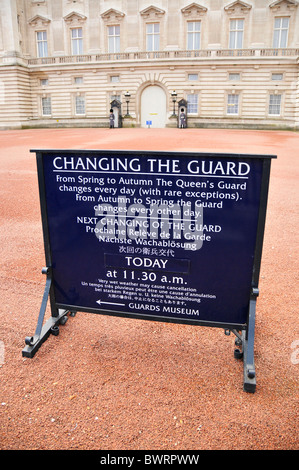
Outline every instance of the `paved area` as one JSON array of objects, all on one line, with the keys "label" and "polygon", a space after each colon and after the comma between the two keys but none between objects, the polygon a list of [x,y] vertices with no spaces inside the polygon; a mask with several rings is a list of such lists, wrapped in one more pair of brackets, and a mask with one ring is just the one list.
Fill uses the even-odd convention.
[{"label": "paved area", "polygon": [[[50,130],[0,131],[0,263],[1,306],[0,314],[0,449],[15,449],[189,450],[250,449],[298,449],[298,382],[299,360],[298,297],[298,180],[299,134],[290,132],[183,129],[52,129]],[[44,278],[41,274],[44,258],[35,157],[29,150],[36,148],[172,150],[275,154],[279,157],[272,162],[271,178],[256,323],[255,352],[257,387],[255,395],[243,392],[243,364],[233,358],[234,336],[225,336],[221,329],[166,324],[79,313],[62,327],[58,337],[51,336],[33,359],[22,358],[25,337],[34,333],[44,287]]]}]

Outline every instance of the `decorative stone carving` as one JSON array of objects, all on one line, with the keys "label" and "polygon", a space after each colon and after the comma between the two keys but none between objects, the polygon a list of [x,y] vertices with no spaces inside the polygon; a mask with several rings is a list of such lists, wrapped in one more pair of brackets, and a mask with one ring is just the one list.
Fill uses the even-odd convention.
[{"label": "decorative stone carving", "polygon": [[193,2],[193,3],[181,9],[182,14],[186,17],[189,17],[200,16],[206,13],[207,12],[207,8],[197,3]]},{"label": "decorative stone carving", "polygon": [[228,14],[243,13],[241,14],[247,13],[249,12],[252,7],[253,6],[249,4],[239,0],[236,1],[231,3],[225,6],[224,9]]},{"label": "decorative stone carving", "polygon": [[124,13],[119,11],[112,8],[108,10],[101,14],[102,19],[105,21],[120,21],[125,15]]},{"label": "decorative stone carving", "polygon": [[70,13],[63,18],[67,24],[74,24],[72,23],[80,24],[84,22],[87,18],[87,17],[79,13],[73,11],[73,12]]},{"label": "decorative stone carving", "polygon": [[161,18],[165,13],[165,11],[159,8],[152,5],[148,7],[140,12],[140,14],[143,18],[148,19],[154,19]]},{"label": "decorative stone carving", "polygon": [[29,25],[34,27],[41,26],[47,26],[50,22],[51,20],[47,18],[40,15],[35,15],[35,16],[31,18],[28,22]]}]

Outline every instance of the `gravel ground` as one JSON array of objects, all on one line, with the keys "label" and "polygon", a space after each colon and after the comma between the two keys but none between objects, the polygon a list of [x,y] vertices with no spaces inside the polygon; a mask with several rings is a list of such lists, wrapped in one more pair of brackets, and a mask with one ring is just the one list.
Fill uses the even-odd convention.
[{"label": "gravel ground", "polygon": [[[0,339],[0,450],[7,450],[151,450],[168,451],[298,449],[298,381],[299,359],[298,300],[298,175],[299,133],[266,131],[171,129],[55,129],[45,130],[4,131],[0,132],[0,190],[1,198],[0,221],[1,298]],[[22,358],[25,337],[34,333],[45,281],[40,269],[45,265],[35,159],[35,154],[28,152],[32,148],[55,148],[179,150],[276,154],[278,159],[272,161],[270,188],[257,311],[255,342],[255,357],[257,380],[256,392],[252,394],[243,391],[243,363],[233,358],[234,336],[225,336],[222,329],[170,324],[79,313],[60,328],[60,336],[50,336],[33,359]]]}]

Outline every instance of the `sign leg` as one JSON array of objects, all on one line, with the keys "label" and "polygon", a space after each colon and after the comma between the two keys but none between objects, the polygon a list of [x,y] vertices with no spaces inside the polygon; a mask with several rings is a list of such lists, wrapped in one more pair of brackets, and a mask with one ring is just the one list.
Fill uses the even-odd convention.
[{"label": "sign leg", "polygon": [[259,293],[258,288],[253,288],[252,293],[250,300],[249,307],[248,323],[247,330],[243,331],[243,346],[244,376],[244,380],[243,387],[245,391],[250,393],[254,393],[256,388],[256,377],[254,359],[254,346],[255,324],[256,304],[256,300]]},{"label": "sign leg", "polygon": [[25,338],[25,342],[26,346],[22,351],[22,356],[25,357],[32,358],[43,343],[49,336],[50,334],[57,335],[59,334],[59,323],[64,324],[67,312],[68,311],[63,310],[59,312],[56,308],[55,310],[51,304],[52,313],[50,319],[43,325],[45,313],[49,296],[51,296],[52,277],[50,268],[43,268],[42,273],[47,275],[46,283],[43,296],[40,310],[38,318],[37,324],[34,336]]}]

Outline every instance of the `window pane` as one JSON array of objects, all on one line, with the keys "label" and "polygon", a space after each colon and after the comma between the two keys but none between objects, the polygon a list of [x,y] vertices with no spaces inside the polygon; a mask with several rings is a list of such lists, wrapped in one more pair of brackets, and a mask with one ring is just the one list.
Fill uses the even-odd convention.
[{"label": "window pane", "polygon": [[278,48],[288,47],[287,46],[288,34],[289,22],[289,18],[285,17],[278,17],[280,18],[275,18],[274,24],[273,41],[273,47]]},{"label": "window pane", "polygon": [[115,83],[120,81],[120,77],[116,75],[115,76],[111,76],[110,79],[110,81]]},{"label": "window pane", "polygon": [[201,25],[200,21],[189,21],[188,24],[187,45],[187,49],[190,50],[195,50],[200,48],[200,29]]},{"label": "window pane", "polygon": [[274,30],[273,42],[273,46],[274,48],[278,48],[279,47],[279,43],[280,31],[278,30]]},{"label": "window pane", "polygon": [[194,49],[199,49],[200,45],[200,35],[199,33],[195,33],[194,38]]},{"label": "window pane", "polygon": [[230,94],[228,95],[227,104],[227,114],[238,114],[238,107],[239,99],[239,95],[234,94]]},{"label": "window pane", "polygon": [[272,80],[283,80],[283,74],[281,73],[272,73]]},{"label": "window pane", "polygon": [[108,51],[109,53],[113,53],[114,51],[114,38],[112,37],[108,37]]},{"label": "window pane", "polygon": [[146,50],[148,51],[152,51],[153,49],[152,41],[152,37],[148,35],[147,34],[146,45]]},{"label": "window pane", "polygon": [[197,114],[198,112],[198,95],[196,94],[191,94],[187,95],[187,113],[190,114]]},{"label": "window pane", "polygon": [[72,54],[74,55],[78,55],[83,53],[83,32],[82,28],[75,28],[71,30],[72,44]]},{"label": "window pane", "polygon": [[192,50],[193,48],[193,38],[192,34],[188,34],[187,39],[187,48],[188,50]]},{"label": "window pane", "polygon": [[38,57],[44,57],[44,56],[43,49],[44,51],[43,45],[40,41],[38,44]]},{"label": "window pane", "polygon": [[282,30],[281,33],[281,40],[280,47],[284,48],[285,47],[287,46],[287,30]]},{"label": "window pane", "polygon": [[240,73],[229,73],[229,80],[240,80]]},{"label": "window pane", "polygon": [[200,48],[200,38],[201,22],[197,21],[198,22],[188,22],[187,29],[187,49],[190,50],[196,50]]},{"label": "window pane", "polygon": [[236,48],[240,49],[241,47],[242,49],[242,42],[243,36],[243,32],[237,32],[237,39]]},{"label": "window pane", "polygon": [[73,42],[73,54],[76,55],[82,54],[82,49],[83,49],[82,45],[82,41],[81,39],[77,39],[77,40]]},{"label": "window pane", "polygon": [[121,101],[121,95],[115,94],[114,95],[110,95],[110,103],[114,100]]},{"label": "window pane", "polygon": [[49,97],[45,97],[43,98],[42,99],[42,114],[45,115],[51,115],[51,98]]},{"label": "window pane", "polygon": [[153,24],[147,24],[147,34],[152,34],[153,32]]},{"label": "window pane", "polygon": [[161,48],[160,47],[159,35],[155,35],[154,38],[154,50],[157,51]]},{"label": "window pane", "polygon": [[244,20],[230,20],[229,44],[229,49],[241,49],[243,46],[243,36]]},{"label": "window pane", "polygon": [[231,20],[230,22],[230,26],[231,30],[235,30],[236,28],[236,20]]},{"label": "window pane", "polygon": [[229,41],[229,47],[230,49],[234,49],[235,47],[235,32],[233,31],[230,32]]},{"label": "window pane", "polygon": [[193,81],[199,80],[198,79],[198,74],[188,74],[188,80]]},{"label": "window pane", "polygon": [[46,57],[48,56],[47,37],[47,32],[45,31],[40,31],[36,33],[37,43],[37,53],[38,57]]},{"label": "window pane", "polygon": [[76,97],[75,108],[76,106],[76,114],[85,114],[85,101],[84,97],[78,96],[80,97]]},{"label": "window pane", "polygon": [[149,51],[156,51],[160,49],[160,37],[159,30],[160,32],[160,27],[159,23],[150,23],[146,25],[146,50]]},{"label": "window pane", "polygon": [[115,52],[120,52],[120,38],[119,36],[115,38]]},{"label": "window pane", "polygon": [[272,94],[271,96],[270,94],[269,107],[269,114],[274,115],[280,115],[281,105],[281,95],[276,95]]}]

